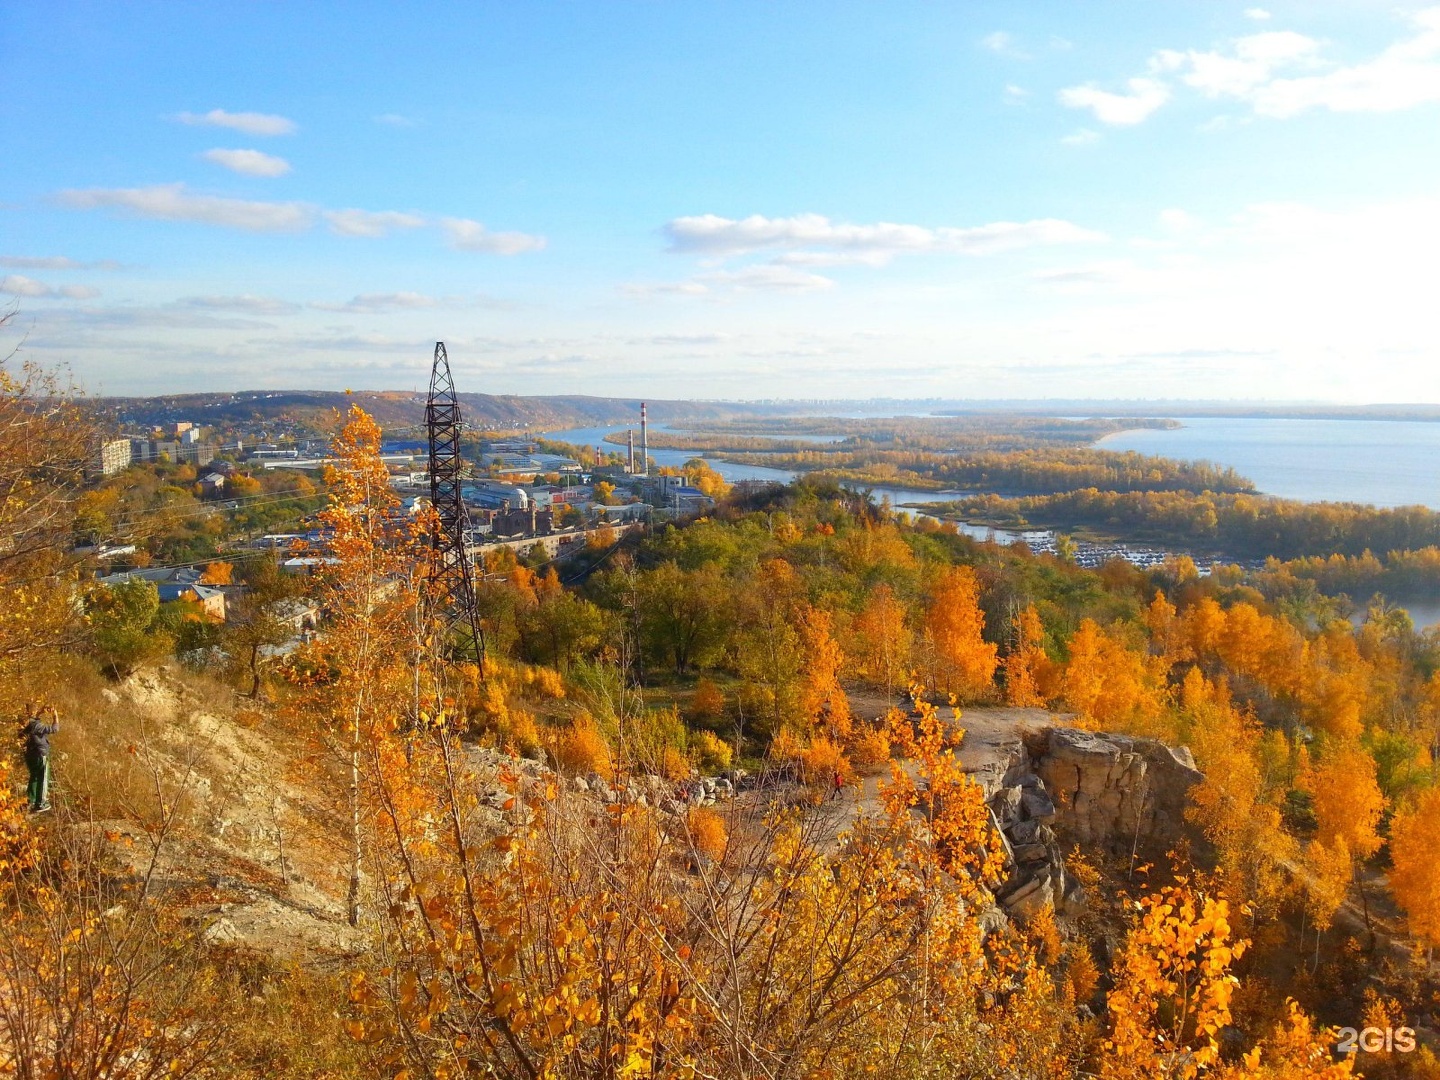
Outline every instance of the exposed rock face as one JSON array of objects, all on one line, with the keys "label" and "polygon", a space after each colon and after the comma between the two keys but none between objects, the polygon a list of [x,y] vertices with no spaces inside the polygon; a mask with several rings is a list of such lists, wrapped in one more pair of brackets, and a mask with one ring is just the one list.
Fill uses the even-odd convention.
[{"label": "exposed rock face", "polygon": [[1085,904],[1083,889],[1065,870],[1062,840],[1105,849],[1115,854],[1154,853],[1187,833],[1184,812],[1189,790],[1203,779],[1188,751],[1150,740],[1057,727],[1028,730],[997,746],[971,772],[985,789],[996,829],[1001,833],[1012,875],[997,896],[1008,913],[1026,919],[1049,905],[1062,914],[1077,914]]},{"label": "exposed rock face", "polygon": [[1054,727],[1037,733],[1025,741],[1034,769],[1059,808],[1057,816],[1060,828],[1084,845],[1103,845],[1117,853],[1139,846],[1167,845],[1185,834],[1184,812],[1189,790],[1203,779],[1187,749],[1167,746],[1157,741]]}]

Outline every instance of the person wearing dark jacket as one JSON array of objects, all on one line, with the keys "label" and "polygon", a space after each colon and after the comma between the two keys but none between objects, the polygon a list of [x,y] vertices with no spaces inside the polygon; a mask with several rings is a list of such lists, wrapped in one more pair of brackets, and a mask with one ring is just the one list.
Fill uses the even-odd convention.
[{"label": "person wearing dark jacket", "polygon": [[31,813],[51,810],[48,796],[49,778],[50,737],[60,730],[58,711],[52,706],[49,710],[51,721],[46,723],[41,706],[32,702],[28,707],[21,735],[24,741],[24,756],[29,775],[27,791]]}]

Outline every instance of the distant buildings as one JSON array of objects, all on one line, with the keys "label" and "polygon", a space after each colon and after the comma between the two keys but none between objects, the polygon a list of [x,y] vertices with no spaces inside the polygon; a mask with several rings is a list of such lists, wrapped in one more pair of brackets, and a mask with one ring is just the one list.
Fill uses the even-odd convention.
[{"label": "distant buildings", "polygon": [[131,441],[123,437],[102,441],[98,444],[88,470],[94,475],[109,476],[122,471],[131,465]]},{"label": "distant buildings", "polygon": [[154,582],[161,602],[187,601],[199,604],[208,616],[222,623],[226,617],[226,592],[220,587],[200,584],[201,571],[193,568],[168,568],[139,569],[107,575],[98,579],[100,584],[111,586],[134,580]]}]

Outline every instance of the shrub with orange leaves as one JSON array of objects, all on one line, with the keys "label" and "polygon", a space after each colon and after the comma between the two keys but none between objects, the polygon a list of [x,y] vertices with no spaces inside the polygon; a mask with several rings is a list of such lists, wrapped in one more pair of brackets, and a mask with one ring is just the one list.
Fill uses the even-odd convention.
[{"label": "shrub with orange leaves", "polygon": [[696,851],[714,860],[720,860],[724,856],[728,841],[728,835],[724,820],[713,810],[702,807],[694,807],[688,813],[686,819],[687,830],[691,843]]},{"label": "shrub with orange leaves", "polygon": [[808,783],[816,785],[833,785],[835,776],[839,774],[843,782],[848,782],[851,775],[850,763],[841,747],[824,736],[817,736],[799,755],[803,778]]},{"label": "shrub with orange leaves", "polygon": [[570,725],[555,736],[552,749],[557,765],[567,772],[574,774],[596,774],[607,780],[613,778],[613,766],[610,746],[591,715],[583,711],[575,716]]},{"label": "shrub with orange leaves", "polygon": [[1231,938],[1228,900],[1196,891],[1183,879],[1146,897],[1114,968],[1115,987],[1108,999],[1110,1030],[1101,1064],[1101,1075],[1109,1080],[1153,1080],[1160,1077],[1191,1076],[1218,1063],[1220,1055],[1219,1031],[1230,1022],[1230,1001],[1237,983],[1229,968],[1242,955],[1249,943]]},{"label": "shrub with orange leaves", "polygon": [[861,723],[854,728],[846,745],[846,752],[852,764],[858,768],[867,768],[883,764],[890,759],[891,747],[887,726],[883,723]]},{"label": "shrub with orange leaves", "polygon": [[726,707],[725,696],[716,684],[708,678],[701,678],[697,684],[690,705],[691,714],[699,719],[714,720],[724,715]]}]

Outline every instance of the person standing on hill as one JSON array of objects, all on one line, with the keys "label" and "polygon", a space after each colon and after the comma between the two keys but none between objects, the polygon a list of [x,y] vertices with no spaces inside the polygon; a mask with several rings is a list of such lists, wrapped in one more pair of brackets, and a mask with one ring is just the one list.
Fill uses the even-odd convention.
[{"label": "person standing on hill", "polygon": [[44,710],[37,702],[31,702],[27,707],[21,734],[24,741],[24,756],[29,775],[27,791],[31,813],[36,813],[50,810],[49,795],[49,779],[50,737],[60,730],[58,712],[53,706],[49,708],[50,722],[44,719]]}]

